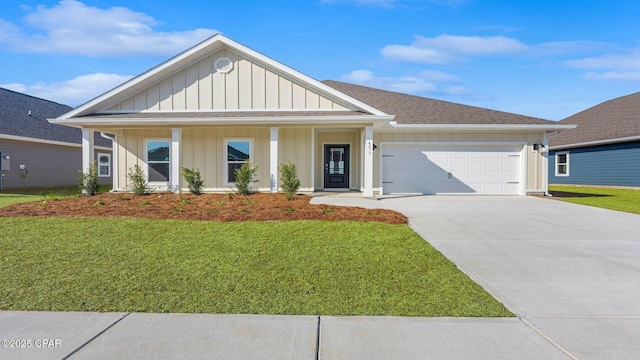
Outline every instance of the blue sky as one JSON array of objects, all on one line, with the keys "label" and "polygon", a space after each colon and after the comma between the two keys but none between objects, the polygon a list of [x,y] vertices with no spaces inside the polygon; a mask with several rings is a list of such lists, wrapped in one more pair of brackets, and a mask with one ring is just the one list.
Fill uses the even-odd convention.
[{"label": "blue sky", "polygon": [[558,120],[609,99],[640,91],[640,2],[625,0],[557,0],[553,1],[451,0],[311,0],[303,1],[111,0],[3,0],[0,8],[0,86],[73,106],[83,103],[218,32],[318,80],[332,79],[477,106]]}]

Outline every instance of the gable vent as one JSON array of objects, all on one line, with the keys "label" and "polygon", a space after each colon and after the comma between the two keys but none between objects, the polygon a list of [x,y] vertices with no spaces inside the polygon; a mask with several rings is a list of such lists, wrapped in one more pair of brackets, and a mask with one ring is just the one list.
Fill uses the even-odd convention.
[{"label": "gable vent", "polygon": [[233,70],[233,63],[229,58],[225,57],[221,57],[216,60],[214,65],[217,72],[226,74]]}]

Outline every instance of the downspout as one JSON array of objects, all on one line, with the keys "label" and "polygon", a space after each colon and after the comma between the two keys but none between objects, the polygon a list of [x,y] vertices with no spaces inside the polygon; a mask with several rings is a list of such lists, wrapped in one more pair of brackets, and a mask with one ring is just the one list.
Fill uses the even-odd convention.
[{"label": "downspout", "polygon": [[548,169],[549,139],[556,136],[558,136],[561,132],[557,130],[552,132],[545,132],[543,139],[543,144],[546,150],[543,159],[543,188],[545,196],[552,196],[548,191]]},{"label": "downspout", "polygon": [[109,192],[116,192],[118,185],[118,173],[117,168],[118,164],[117,159],[117,152],[116,154],[117,147],[116,136],[114,135],[113,137],[109,136],[103,132],[100,132],[100,136],[106,139],[111,140],[112,144],[112,160],[111,164],[112,168],[111,170],[112,180],[112,190]]}]

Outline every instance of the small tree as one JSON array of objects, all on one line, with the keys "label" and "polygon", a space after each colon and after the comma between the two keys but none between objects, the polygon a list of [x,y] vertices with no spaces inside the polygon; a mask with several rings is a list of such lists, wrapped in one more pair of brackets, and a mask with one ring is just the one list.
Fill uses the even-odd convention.
[{"label": "small tree", "polygon": [[97,194],[99,189],[98,178],[98,169],[97,164],[95,161],[91,163],[90,162],[88,171],[84,174],[80,169],[79,173],[80,173],[77,179],[78,188],[82,195],[87,196],[92,196]]},{"label": "small tree", "polygon": [[202,194],[202,190],[204,186],[204,182],[201,177],[199,169],[190,169],[182,167],[182,174],[188,184],[189,190],[192,194],[197,195]]},{"label": "small tree", "polygon": [[300,180],[297,177],[296,169],[296,165],[291,163],[289,160],[286,164],[281,164],[279,169],[281,173],[281,187],[285,194],[286,200],[293,200],[301,184]]},{"label": "small tree", "polygon": [[243,163],[241,167],[235,170],[236,183],[237,193],[240,195],[248,195],[250,192],[251,183],[258,181],[254,179],[255,175],[259,167],[248,160]]},{"label": "small tree", "polygon": [[148,186],[148,182],[146,177],[141,167],[137,163],[133,167],[129,168],[129,171],[127,175],[129,182],[129,186],[133,193],[138,196],[144,195],[150,193],[153,189]]}]

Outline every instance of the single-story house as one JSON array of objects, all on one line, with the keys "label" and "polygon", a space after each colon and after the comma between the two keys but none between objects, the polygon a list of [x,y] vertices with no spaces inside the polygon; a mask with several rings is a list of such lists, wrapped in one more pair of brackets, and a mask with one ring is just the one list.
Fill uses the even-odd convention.
[{"label": "single-story house", "polygon": [[640,92],[606,101],[562,120],[560,124],[577,124],[577,129],[563,132],[550,140],[549,182],[555,184],[596,185],[613,186],[640,186]]},{"label": "single-story house", "polygon": [[[59,116],[70,111],[71,107],[6,89],[0,87],[0,152],[2,156],[2,189],[70,186],[74,186],[82,166],[82,132],[78,129],[49,123],[47,119]],[[99,162],[99,184],[111,184],[113,180],[111,167],[112,143],[110,139],[103,138],[99,133],[95,133],[94,147],[90,160]]]},{"label": "single-story house", "polygon": [[[82,128],[84,153],[92,154],[94,130],[115,134],[113,188],[117,191],[127,191],[127,173],[136,163],[143,168],[151,186],[160,191],[187,191],[186,183],[181,176],[181,167],[200,169],[205,183],[205,191],[229,191],[234,185],[234,171],[247,159],[259,166],[255,190],[278,192],[279,165],[288,161],[297,165],[302,192],[356,190],[368,197],[378,194],[410,193],[431,194],[506,194],[521,195],[546,192],[546,148],[548,136],[571,126],[536,118],[391,92],[333,81],[320,82],[222,35],[215,35],[207,40],[50,122]],[[91,158],[87,154],[83,161],[86,165]]]}]

